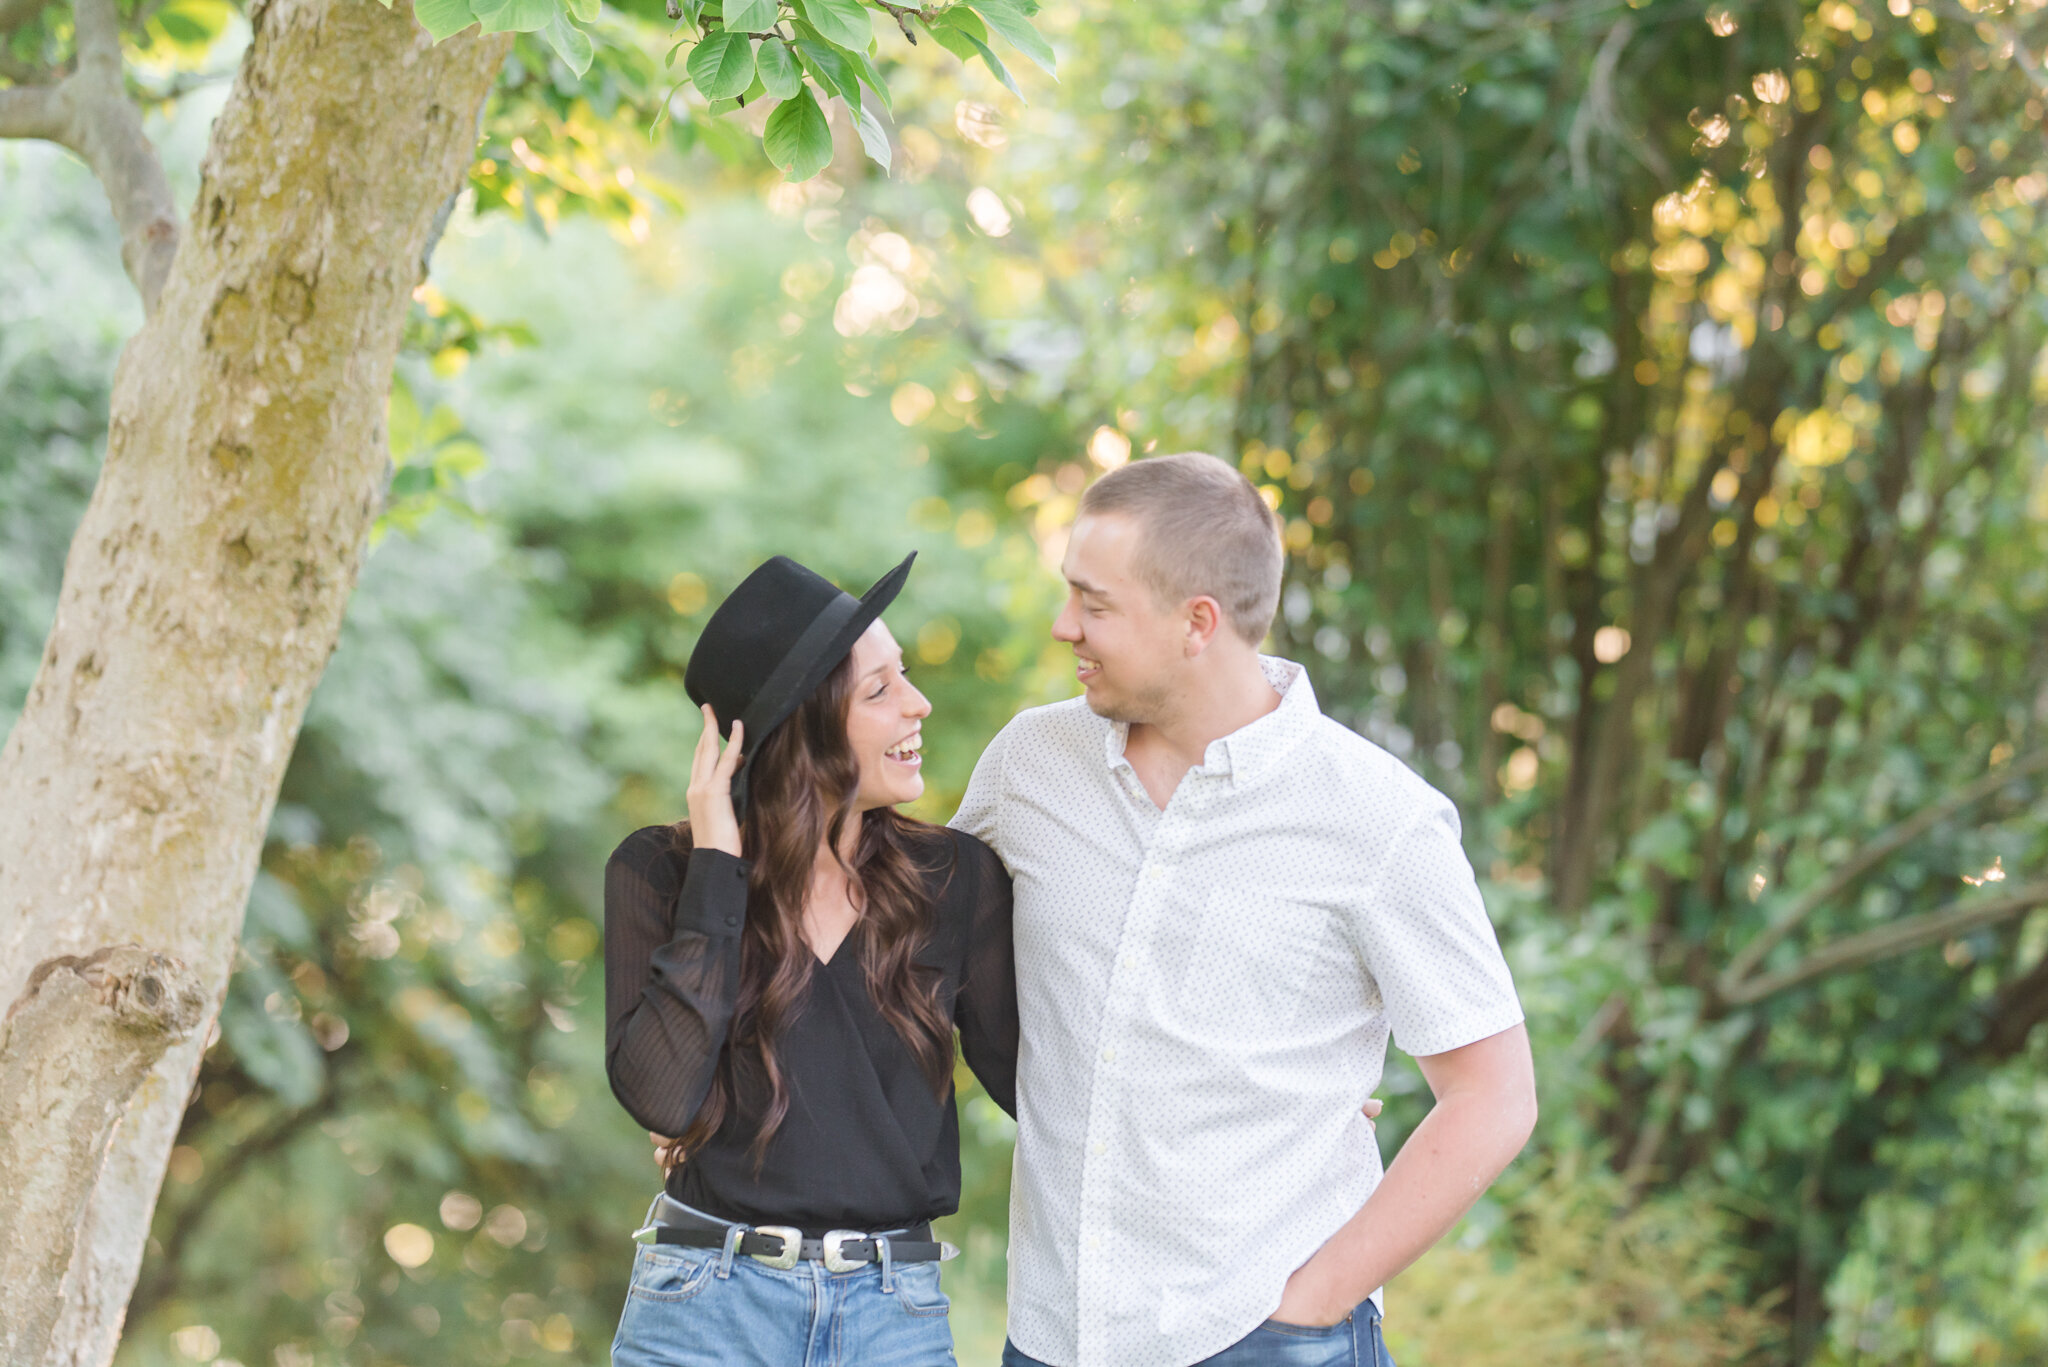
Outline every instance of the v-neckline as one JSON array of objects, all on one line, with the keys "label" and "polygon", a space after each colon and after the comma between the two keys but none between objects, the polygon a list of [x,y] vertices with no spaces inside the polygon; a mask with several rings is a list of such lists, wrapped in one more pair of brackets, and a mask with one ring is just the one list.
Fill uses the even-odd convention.
[{"label": "v-neckline", "polygon": [[856,918],[834,946],[830,956],[820,957],[816,948],[806,937],[804,942],[814,961],[821,970],[830,969],[839,958],[847,943],[859,929],[860,921]]}]

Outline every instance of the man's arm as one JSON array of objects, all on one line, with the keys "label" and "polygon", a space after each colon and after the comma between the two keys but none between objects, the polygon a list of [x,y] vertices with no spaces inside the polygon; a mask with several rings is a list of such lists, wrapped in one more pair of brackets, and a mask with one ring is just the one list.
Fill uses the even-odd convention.
[{"label": "man's arm", "polygon": [[1458,1221],[1527,1142],[1538,1116],[1533,1067],[1525,1026],[1518,1024],[1491,1037],[1416,1060],[1435,1096],[1435,1105],[1403,1145],[1393,1165],[1367,1202],[1290,1279],[1274,1318],[1287,1323],[1318,1326],[1339,1323],[1362,1300],[1416,1260]]}]

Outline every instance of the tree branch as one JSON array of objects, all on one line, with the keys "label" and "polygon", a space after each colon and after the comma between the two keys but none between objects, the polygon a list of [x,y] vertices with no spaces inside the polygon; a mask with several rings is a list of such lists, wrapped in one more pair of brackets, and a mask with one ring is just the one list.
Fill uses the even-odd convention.
[{"label": "tree branch", "polygon": [[[143,131],[140,113],[124,92],[119,21],[115,0],[76,0],[77,69],[54,86],[14,86],[0,91],[0,136],[44,139],[65,147],[84,159],[100,182],[122,236],[123,265],[142,297],[146,312],[153,313],[178,245],[174,200],[159,156]],[[18,0],[0,0],[11,9]]]},{"label": "tree branch", "polygon": [[2007,983],[2000,989],[1993,1003],[1990,1027],[1982,1043],[1986,1056],[1996,1061],[2010,1059],[2022,1049],[2035,1026],[2048,1017],[2048,958],[2044,958],[2023,976]]},{"label": "tree branch", "polygon": [[2010,782],[2048,767],[2048,748],[2014,760],[1889,828],[1848,859],[1817,885],[1803,894],[1734,958],[1720,977],[1719,992],[1730,1001],[1741,1000],[1736,994],[1764,957],[1815,911],[1839,895],[1881,861],[1950,816],[1992,794]]},{"label": "tree branch", "polygon": [[0,137],[39,139],[68,144],[65,137],[70,120],[68,102],[61,86],[21,85],[0,89]]},{"label": "tree branch", "polygon": [[1966,897],[1943,909],[1849,936],[1823,947],[1787,969],[1758,976],[1722,989],[1722,996],[1729,1005],[1744,1006],[1826,974],[1854,969],[2015,916],[2048,903],[2048,880],[2023,885],[1999,897]]},{"label": "tree branch", "polygon": [[59,1293],[69,1268],[108,1139],[144,1078],[171,1046],[189,1036],[207,1013],[208,1001],[197,974],[175,958],[131,945],[105,947],[85,957],[59,956],[40,963],[0,1025],[0,1077],[7,1078],[7,1094],[0,1098],[0,1189],[7,1193],[7,1218],[0,1222],[0,1358],[12,1364],[49,1361],[51,1337],[64,1303]]},{"label": "tree branch", "polygon": [[97,83],[119,78],[121,65],[119,17],[114,0],[74,0],[78,73],[92,73]]}]

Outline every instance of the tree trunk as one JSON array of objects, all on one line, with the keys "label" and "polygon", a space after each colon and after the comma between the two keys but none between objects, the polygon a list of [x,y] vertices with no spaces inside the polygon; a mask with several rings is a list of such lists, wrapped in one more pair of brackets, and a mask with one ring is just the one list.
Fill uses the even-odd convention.
[{"label": "tree trunk", "polygon": [[[440,209],[458,188],[475,143],[480,108],[510,40],[469,35],[433,46],[404,2],[389,10],[367,0],[260,0],[249,9],[253,37],[229,101],[216,122],[190,224],[154,314],[125,349],[115,379],[105,468],[68,556],[56,620],[27,702],[0,759],[0,1003],[53,973],[52,960],[132,944],[167,961],[164,980],[199,999],[191,1029],[160,1031],[165,1048],[125,1100],[106,1100],[111,1139],[0,1154],[0,1192],[80,1190],[78,1210],[18,1210],[14,1240],[73,1248],[43,1351],[8,1363],[105,1364],[116,1346],[166,1161],[229,970],[270,812],[310,694],[329,657],[388,474],[384,407],[401,328]],[[41,1048],[89,1058],[134,1042],[118,996],[72,989],[63,1028],[40,1032]],[[0,1059],[0,1091],[31,1111],[57,1072],[17,1024]],[[0,1315],[15,1323],[12,1285],[0,1287]]]}]

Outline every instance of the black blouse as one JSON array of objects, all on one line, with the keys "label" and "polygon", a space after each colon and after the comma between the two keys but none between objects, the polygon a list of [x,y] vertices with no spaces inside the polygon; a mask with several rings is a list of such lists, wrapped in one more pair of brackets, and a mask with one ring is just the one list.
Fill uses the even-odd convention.
[{"label": "black blouse", "polygon": [[[738,1097],[717,1133],[669,1175],[669,1195],[707,1212],[745,1223],[796,1225],[814,1238],[831,1229],[880,1230],[954,1213],[960,1192],[958,1121],[950,1084],[937,1096],[900,1036],[875,1007],[858,960],[863,923],[857,922],[828,962],[816,964],[776,1046],[790,1106],[757,1171],[754,1144],[768,1095],[757,1068],[739,1068]],[[681,1135],[702,1105],[723,1052],[736,999],[750,864],[719,851],[679,849],[672,827],[640,829],[620,844],[606,867],[607,1072],[616,1097],[638,1123],[662,1135]],[[919,857],[931,895],[932,925],[916,960],[942,973],[940,1004],[958,1026],[961,1054],[997,1104],[1014,1116],[1017,1031],[1010,877],[988,847],[966,833],[936,827]]]}]

